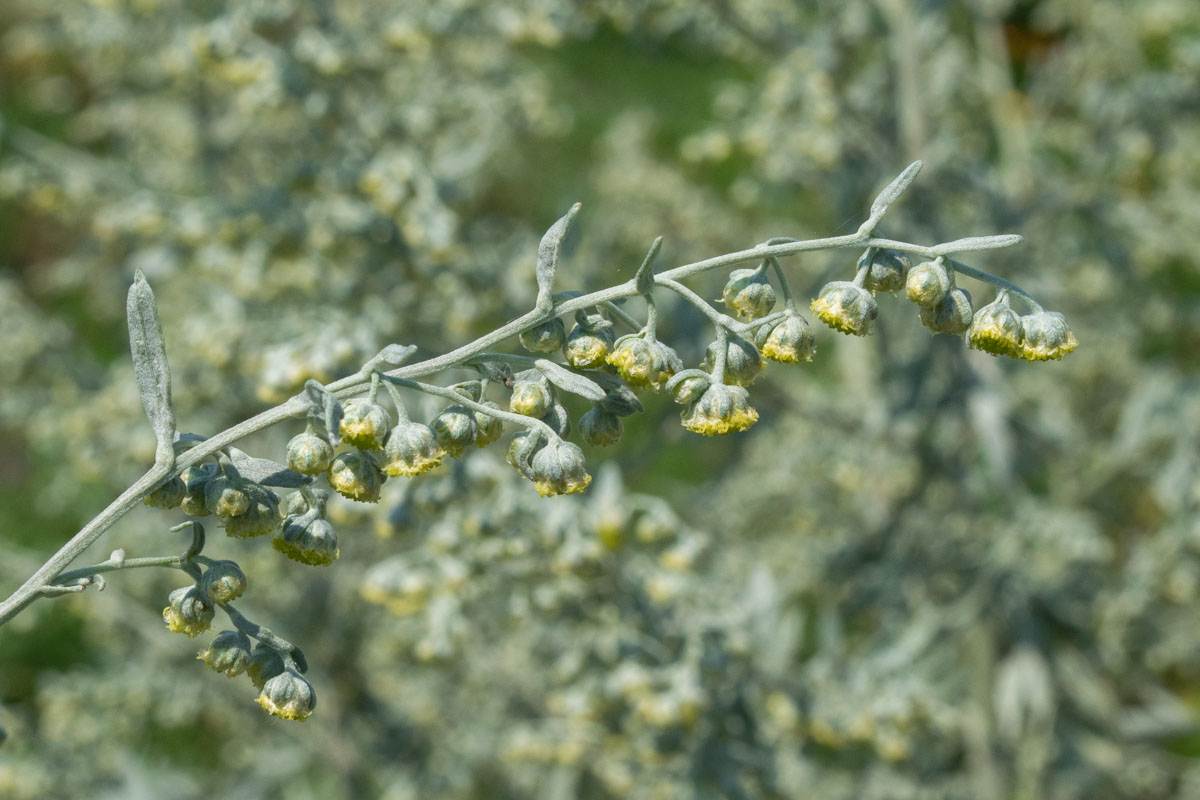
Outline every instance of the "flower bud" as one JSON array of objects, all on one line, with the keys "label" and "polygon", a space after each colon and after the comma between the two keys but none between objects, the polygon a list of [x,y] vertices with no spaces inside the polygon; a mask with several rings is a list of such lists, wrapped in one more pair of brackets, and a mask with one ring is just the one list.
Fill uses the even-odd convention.
[{"label": "flower bud", "polygon": [[309,432],[305,432],[297,435],[290,440],[286,449],[286,459],[288,468],[302,475],[315,475],[325,472],[329,467],[334,456],[333,449],[325,438]]},{"label": "flower bud", "polygon": [[240,597],[245,591],[247,584],[246,576],[235,562],[227,560],[221,560],[214,563],[203,573],[202,584],[204,590],[212,601],[219,604],[227,603]]},{"label": "flower bud", "polygon": [[640,389],[651,387],[657,388],[683,367],[682,363],[674,350],[658,341],[645,338],[640,334],[631,334],[618,339],[612,353],[607,357],[606,362],[617,369],[620,376],[631,388]]},{"label": "flower bud", "polygon": [[205,500],[208,513],[224,518],[230,518],[246,512],[250,506],[250,497],[247,491],[248,484],[240,478],[234,478],[218,473],[205,483]]},{"label": "flower bud", "polygon": [[970,327],[973,316],[970,294],[964,289],[956,288],[949,291],[937,305],[920,307],[920,320],[935,334],[962,334]]},{"label": "flower bud", "polygon": [[563,348],[566,338],[564,325],[561,319],[556,318],[539,324],[530,329],[519,334],[519,340],[522,346],[531,352],[540,353],[554,353]]},{"label": "flower bud", "polygon": [[710,376],[697,374],[689,376],[675,382],[673,386],[668,385],[673,394],[674,402],[681,405],[687,405],[696,401],[702,396],[712,382]]},{"label": "flower bud", "polygon": [[272,542],[274,549],[294,560],[310,566],[322,566],[330,564],[338,558],[340,554],[335,530],[329,522],[312,513],[307,513],[302,515],[288,517]]},{"label": "flower bud", "polygon": [[930,261],[921,263],[909,271],[906,281],[906,295],[908,299],[922,306],[934,306],[939,304],[952,287],[950,276],[943,264],[937,261]]},{"label": "flower bud", "polygon": [[179,507],[186,493],[186,485],[180,477],[176,476],[171,478],[147,494],[144,498],[144,503],[151,507],[170,510]]},{"label": "flower bud", "polygon": [[440,465],[444,459],[445,452],[436,440],[433,429],[422,423],[407,421],[400,423],[391,431],[385,444],[383,469],[386,474],[393,477],[418,475],[429,471]]},{"label": "flower bud", "polygon": [[169,596],[169,605],[163,609],[162,615],[170,631],[185,634],[192,638],[209,629],[214,615],[213,604],[205,598],[196,585],[175,589]]},{"label": "flower bud", "polygon": [[531,472],[534,483],[539,495],[544,497],[562,494],[570,494],[584,491],[591,481],[591,477],[586,471],[583,454],[578,446],[555,437],[534,453],[531,462]]},{"label": "flower bud", "polygon": [[1022,357],[1024,337],[1023,325],[1021,319],[1009,305],[1007,295],[1002,292],[993,302],[977,311],[967,333],[969,347],[996,355],[1005,355],[1016,358]]},{"label": "flower bud", "polygon": [[868,333],[878,313],[878,305],[870,292],[853,283],[844,281],[834,281],[825,285],[811,305],[813,312],[827,325],[837,331],[848,334],[862,336]]},{"label": "flower bud", "polygon": [[863,287],[872,292],[895,292],[905,288],[910,265],[908,258],[901,252],[885,249],[868,248],[859,259],[858,268],[868,267]]},{"label": "flower bud", "polygon": [[268,680],[282,673],[285,668],[282,658],[274,649],[260,643],[254,647],[246,673],[257,688],[262,689]]},{"label": "flower bud", "polygon": [[216,475],[216,467],[210,464],[202,464],[186,468],[180,476],[185,485],[185,493],[180,506],[186,515],[197,517],[203,517],[209,514],[206,501],[206,488],[208,481]]},{"label": "flower bud", "polygon": [[271,714],[285,719],[301,721],[306,720],[312,713],[316,704],[316,693],[311,683],[296,670],[290,667],[265,682],[257,699],[262,708]]},{"label": "flower bud", "polygon": [[517,383],[513,386],[509,409],[512,412],[536,418],[541,418],[551,406],[553,398],[547,386],[542,381],[529,381]]},{"label": "flower bud", "polygon": [[247,510],[241,514],[226,519],[224,525],[226,534],[236,538],[248,538],[273,533],[279,526],[278,500],[274,493],[256,484],[248,484],[246,491],[250,501]]},{"label": "flower bud", "polygon": [[681,415],[683,426],[688,430],[705,435],[714,435],[744,431],[753,425],[758,419],[758,412],[750,405],[748,392],[743,387],[720,384],[711,384],[700,398],[689,406]]},{"label": "flower bud", "polygon": [[206,648],[197,655],[209,668],[232,678],[245,672],[251,661],[251,641],[243,632],[231,630],[226,630],[218,634]]},{"label": "flower bud", "polygon": [[614,444],[619,441],[623,433],[623,424],[619,416],[594,406],[579,419],[580,434],[584,442],[593,446],[606,446]]},{"label": "flower bud", "polygon": [[[726,360],[724,377],[727,383],[740,386],[750,385],[762,368],[762,361],[758,351],[752,343],[734,334],[727,334]],[[710,372],[714,369],[719,350],[719,343],[715,340],[707,347],[704,368]]]},{"label": "flower bud", "polygon": [[546,440],[544,436],[528,431],[524,431],[515,435],[512,439],[506,454],[506,460],[524,476],[528,479],[534,480],[532,468],[532,460],[537,451],[546,445]]},{"label": "flower bud", "polygon": [[1024,342],[1020,356],[1029,361],[1044,361],[1054,359],[1059,360],[1076,349],[1078,343],[1063,315],[1057,312],[1037,311],[1021,316],[1024,335]]},{"label": "flower bud", "polygon": [[783,319],[773,326],[764,326],[760,328],[756,341],[762,356],[778,362],[787,363],[802,363],[811,362],[816,350],[815,338],[807,321],[799,314],[789,311]]},{"label": "flower bud", "polygon": [[612,349],[615,338],[611,325],[600,328],[576,324],[566,338],[565,353],[568,363],[579,369],[598,369],[604,366],[606,358]]},{"label": "flower bud", "polygon": [[737,269],[730,272],[730,277],[723,289],[722,299],[726,306],[730,308],[741,318],[752,319],[764,316],[772,310],[776,303],[776,294],[764,272],[758,269]]},{"label": "flower bud", "polygon": [[474,443],[477,433],[477,427],[474,416],[471,411],[463,406],[455,404],[447,407],[436,417],[432,425],[437,441],[446,453],[456,458],[460,457],[469,445]]},{"label": "flower bud", "polygon": [[334,459],[327,474],[328,482],[333,489],[346,498],[357,501],[373,503],[378,501],[385,477],[374,457],[370,453],[359,450],[352,450],[338,454]]},{"label": "flower bud", "polygon": [[339,435],[344,442],[364,450],[381,450],[391,425],[391,420],[387,411],[380,405],[364,398],[357,398],[346,402],[344,414],[339,423]]},{"label": "flower bud", "polygon": [[[498,417],[474,411],[473,415],[477,429],[475,443],[477,447],[485,447],[499,440],[503,434],[503,422]],[[482,400],[481,404],[490,408],[500,409],[499,405],[489,400]]]}]

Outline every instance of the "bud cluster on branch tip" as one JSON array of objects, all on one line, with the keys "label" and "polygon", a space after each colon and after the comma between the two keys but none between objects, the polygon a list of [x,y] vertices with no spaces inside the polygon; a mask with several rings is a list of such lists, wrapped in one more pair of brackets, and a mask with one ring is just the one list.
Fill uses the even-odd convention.
[{"label": "bud cluster on branch tip", "polygon": [[658,388],[684,367],[682,362],[673,349],[643,333],[636,333],[624,336],[617,340],[613,350],[606,359],[607,363],[615,368],[622,379],[633,389]]},{"label": "bud cluster on branch tip", "polygon": [[906,288],[906,281],[910,268],[910,260],[902,253],[887,249],[868,248],[860,257],[857,265],[858,271],[865,271],[863,286],[869,291],[891,293]]},{"label": "bud cluster on branch tip", "polygon": [[833,329],[846,334],[864,336],[871,330],[872,325],[878,314],[878,305],[871,292],[852,282],[844,281],[834,281],[825,285],[811,304],[811,308],[819,319]]},{"label": "bud cluster on branch tip", "polygon": [[767,315],[776,305],[776,294],[762,267],[755,269],[737,269],[732,271],[722,293],[722,301],[742,319],[754,319]]},{"label": "bud cluster on branch tip", "polygon": [[763,357],[782,363],[804,363],[811,362],[816,352],[816,341],[808,322],[790,307],[782,320],[773,325],[763,325],[758,329],[755,340]]},{"label": "bud cluster on branch tip", "polygon": [[305,432],[297,435],[290,440],[286,449],[286,459],[288,468],[302,475],[317,475],[327,471],[334,457],[333,449],[327,440],[323,437],[311,432]]},{"label": "bud cluster on branch tip", "polygon": [[563,348],[566,341],[565,327],[561,319],[555,319],[539,324],[519,334],[519,340],[521,345],[531,352],[548,354],[557,352]]},{"label": "bud cluster on branch tip", "polygon": [[446,455],[445,451],[438,442],[433,429],[427,425],[413,421],[402,421],[389,434],[384,447],[383,471],[391,477],[420,475],[437,467],[442,463]]},{"label": "bud cluster on branch tip", "polygon": [[184,634],[193,638],[210,628],[214,615],[213,604],[196,585],[178,588],[170,593],[168,606],[163,609],[162,615],[170,631]]},{"label": "bud cluster on branch tip", "polygon": [[690,403],[681,416],[683,426],[690,431],[706,435],[716,435],[747,430],[758,420],[758,413],[750,404],[748,391],[740,386],[711,383],[698,398]]},{"label": "bud cluster on branch tip", "polygon": [[198,654],[198,658],[210,668],[231,678],[244,673],[251,663],[251,642],[248,636],[239,631],[227,630],[219,633],[206,648]]},{"label": "bud cluster on branch tip", "polygon": [[246,591],[247,581],[245,574],[235,562],[227,560],[221,560],[211,564],[203,574],[201,584],[205,592],[212,601],[219,604],[227,603],[238,598]]},{"label": "bud cluster on branch tip", "polygon": [[365,450],[382,450],[391,424],[391,420],[387,410],[374,401],[364,398],[355,398],[346,404],[342,418],[339,423],[339,437],[347,444]]},{"label": "bud cluster on branch tip", "polygon": [[[725,382],[739,386],[749,386],[761,370],[763,365],[757,348],[748,341],[734,334],[727,334],[726,341]],[[714,368],[720,351],[720,341],[713,341],[707,346],[704,368],[711,373]]]},{"label": "bud cluster on branch tip", "polygon": [[328,484],[342,496],[355,501],[373,503],[379,500],[382,486],[386,478],[373,453],[361,450],[350,450],[338,454],[330,465],[327,475]]},{"label": "bud cluster on branch tip", "polygon": [[263,709],[276,716],[290,720],[302,721],[311,716],[316,704],[316,693],[311,683],[293,668],[287,667],[280,673],[268,679],[262,687],[257,701]]},{"label": "bud cluster on branch tip", "polygon": [[461,457],[468,447],[475,443],[477,435],[477,424],[473,412],[464,406],[455,404],[444,408],[434,420],[432,425],[437,442],[446,453],[455,458]]},{"label": "bud cluster on branch tip", "polygon": [[615,336],[611,323],[598,315],[594,315],[576,323],[567,337],[564,352],[569,365],[579,369],[600,369],[605,365],[605,361],[612,349],[615,342]]}]

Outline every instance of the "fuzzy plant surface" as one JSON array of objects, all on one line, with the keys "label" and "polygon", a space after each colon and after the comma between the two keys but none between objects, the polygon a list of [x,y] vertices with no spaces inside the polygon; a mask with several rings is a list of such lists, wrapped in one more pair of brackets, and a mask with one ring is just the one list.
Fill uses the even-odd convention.
[{"label": "fuzzy plant surface", "polygon": [[[141,269],[170,354],[175,462],[195,480],[169,512],[133,502],[119,521],[0,630],[0,797],[1175,799],[1200,795],[1197,5],[1183,0],[791,0],[233,3],[11,0],[0,5],[0,588],[18,589],[62,543],[141,477],[167,437],[149,435],[130,361],[126,295]],[[651,274],[738,251],[782,233],[796,240],[855,234],[885,178],[918,157],[928,163],[873,235],[929,247],[956,237],[1016,231],[1025,246],[933,257],[880,244],[755,256],[489,344],[479,365],[384,377],[473,343],[537,306],[535,269],[545,224],[583,200],[577,230],[563,240],[553,305],[626,284],[660,234],[663,244]],[[534,422],[571,425],[583,472],[548,452],[541,481],[505,463],[508,445]],[[998,283],[995,294],[949,261],[997,273],[1067,316],[1083,346],[1059,363],[1070,342],[1050,315],[1027,351],[1023,320],[1038,309]],[[643,410],[624,417],[554,383],[555,366],[601,386],[622,380]],[[621,349],[636,389],[606,358],[655,316],[655,339],[676,352],[686,373],[670,390],[652,388],[674,364],[641,336]],[[296,397],[296,413],[241,440],[214,442],[216,434]],[[333,392],[349,423],[335,447],[321,389],[353,375],[355,391]],[[229,485],[329,464],[299,487]],[[963,324],[964,290],[975,312],[977,345],[930,331]],[[360,371],[392,341],[418,348],[404,363]],[[731,326],[785,313],[769,334]],[[532,473],[537,450],[525,436],[514,457]],[[152,501],[170,505],[180,486],[167,480]]]}]

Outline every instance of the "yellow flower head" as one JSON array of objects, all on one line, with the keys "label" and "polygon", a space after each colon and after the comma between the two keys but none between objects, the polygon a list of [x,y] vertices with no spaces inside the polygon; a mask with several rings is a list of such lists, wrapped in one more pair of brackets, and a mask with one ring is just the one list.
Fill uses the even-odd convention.
[{"label": "yellow flower head", "polygon": [[869,291],[853,283],[844,281],[834,281],[823,287],[817,298],[811,302],[811,308],[818,318],[833,329],[846,334],[862,336],[868,333],[878,313],[878,305]]},{"label": "yellow flower head", "polygon": [[704,394],[684,411],[681,416],[683,426],[690,431],[706,435],[718,435],[747,430],[758,420],[758,413],[749,403],[749,394],[743,387],[720,384],[712,384],[705,390]]}]

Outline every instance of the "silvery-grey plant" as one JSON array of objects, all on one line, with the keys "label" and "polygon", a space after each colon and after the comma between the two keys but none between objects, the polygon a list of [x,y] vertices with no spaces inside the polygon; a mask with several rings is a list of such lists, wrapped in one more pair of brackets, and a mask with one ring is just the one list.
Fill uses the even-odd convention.
[{"label": "silvery-grey plant", "polygon": [[[192,542],[182,555],[128,559],[120,548],[102,563],[67,571],[71,563],[139,502],[166,509],[182,508],[190,517],[217,516],[230,536],[241,538],[274,534],[276,549],[301,563],[325,566],[338,558],[336,534],[325,515],[327,493],[312,484],[324,474],[331,488],[349,499],[373,503],[387,477],[419,475],[473,445],[484,446],[498,440],[503,422],[520,429],[508,447],[508,460],[545,496],[583,492],[591,481],[580,448],[567,441],[572,422],[557,393],[575,394],[593,404],[582,430],[588,443],[610,443],[620,436],[620,418],[642,410],[635,391],[666,388],[682,406],[683,427],[707,435],[744,431],[758,419],[747,392],[765,358],[783,362],[809,361],[816,348],[779,259],[817,250],[861,249],[852,280],[830,282],[810,305],[816,316],[836,331],[860,336],[869,333],[878,312],[875,293],[904,291],[933,333],[961,334],[976,350],[1034,361],[1062,358],[1077,346],[1062,315],[1046,311],[1019,286],[952,258],[960,254],[1016,245],[1022,238],[1012,234],[966,238],[928,246],[883,237],[877,230],[885,215],[922,168],[917,160],[878,194],[862,224],[852,234],[809,240],[776,237],[749,248],[655,273],[662,237],[655,240],[633,279],[594,292],[554,292],[561,245],[579,209],[578,203],[548,229],[537,251],[535,308],[461,348],[411,364],[416,347],[396,344],[386,347],[353,374],[325,385],[312,380],[293,398],[210,437],[177,431],[165,341],[153,292],[140,270],[128,294],[127,316],[137,387],[157,442],[154,465],[47,561],[0,605],[0,626],[38,599],[104,588],[104,573],[137,567],[179,568],[193,582],[172,592],[163,616],[170,630],[193,637],[208,630],[219,607],[236,629],[219,634],[200,659],[231,676],[246,672],[259,689],[262,708],[282,718],[303,720],[312,713],[316,700],[300,648],[246,618],[232,604],[247,588],[239,566],[204,556],[205,528],[194,518],[171,530],[188,530]],[[686,370],[674,350],[657,339],[656,290],[671,290],[698,309],[714,326],[714,339],[700,368]],[[248,455],[232,445],[251,433],[299,417],[307,427],[290,442],[284,463]],[[758,267],[734,269],[720,301],[739,317],[731,317],[681,283],[690,276],[755,262]],[[409,420],[402,389],[445,399],[447,407],[428,425]],[[994,302],[975,312],[956,275],[992,284],[1000,289]],[[469,369],[476,377],[442,386],[419,379]],[[490,387],[512,390],[509,411],[485,397]],[[647,309],[644,323],[618,305],[635,296]],[[492,351],[515,336],[532,355]],[[390,397],[397,420],[377,401],[382,387]],[[280,515],[280,499],[272,489],[294,489]],[[1030,308],[1019,316],[1008,304],[1015,297]],[[611,329],[619,322],[632,331],[616,339]],[[776,288],[785,303],[775,312]],[[568,335],[563,318],[576,320]],[[928,260],[911,268],[911,256]],[[562,352],[565,364],[548,358]]]}]

